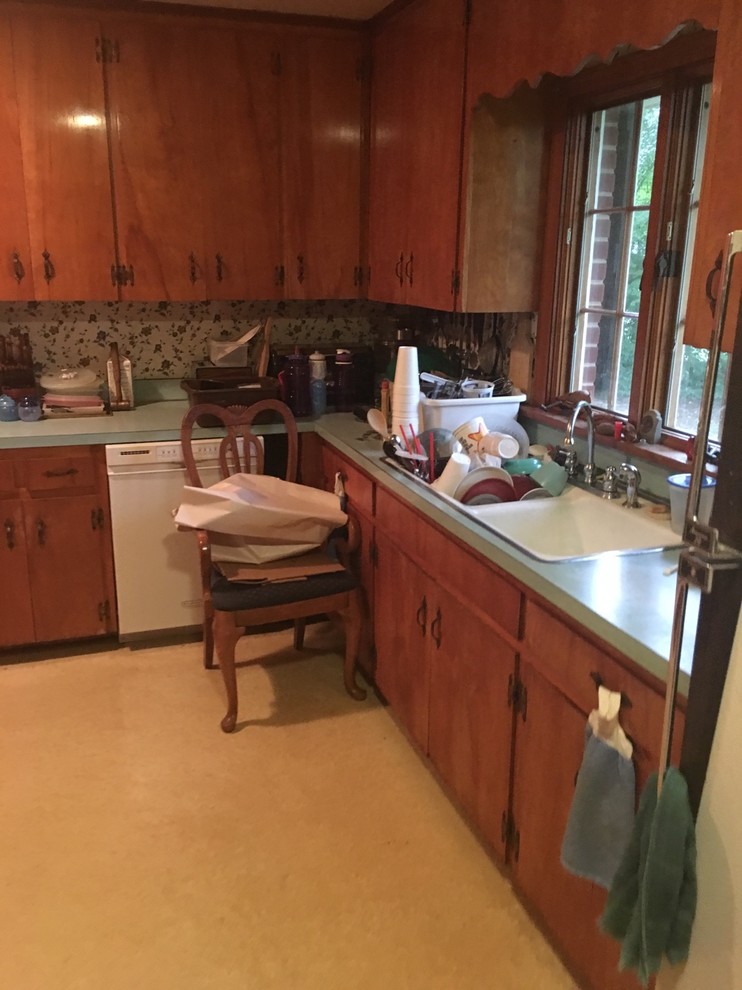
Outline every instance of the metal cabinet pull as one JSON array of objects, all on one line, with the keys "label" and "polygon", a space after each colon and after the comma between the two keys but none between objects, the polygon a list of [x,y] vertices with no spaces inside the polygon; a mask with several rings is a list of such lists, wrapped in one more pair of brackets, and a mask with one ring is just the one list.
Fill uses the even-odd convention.
[{"label": "metal cabinet pull", "polygon": [[53,478],[70,477],[75,475],[78,473],[78,469],[74,467],[68,467],[70,468],[53,470],[49,469],[43,472],[44,476],[48,478]]},{"label": "metal cabinet pull", "polygon": [[216,267],[216,278],[218,282],[222,282],[224,275],[224,266],[223,257],[220,253],[216,253],[215,257]]},{"label": "metal cabinet pull", "polygon": [[395,265],[395,275],[399,282],[402,287],[404,278],[403,271],[404,260],[404,256],[401,252],[399,259]]},{"label": "metal cabinet pull", "polygon": [[278,286],[283,286],[285,279],[285,270],[283,265],[279,265],[274,267],[274,284]]},{"label": "metal cabinet pull", "polygon": [[418,625],[425,637],[427,624],[427,603],[424,595],[416,614],[416,620]]},{"label": "metal cabinet pull", "polygon": [[413,282],[414,255],[411,253],[408,260],[405,265],[404,268],[405,277],[407,278],[410,286],[412,286]]},{"label": "metal cabinet pull", "polygon": [[98,507],[97,509],[91,509],[91,526],[92,530],[102,530],[104,525],[104,514],[102,508]]},{"label": "metal cabinet pull", "polygon": [[713,285],[715,277],[721,271],[722,261],[722,252],[720,252],[714,264],[708,273],[705,285],[705,293],[711,310],[712,316],[715,316],[717,297],[713,291]]},{"label": "metal cabinet pull", "polygon": [[110,268],[111,280],[113,286],[119,285],[119,273],[116,264],[111,264]]},{"label": "metal cabinet pull", "polygon": [[25,270],[18,252],[14,252],[12,258],[14,278],[19,285],[25,276]]},{"label": "metal cabinet pull", "polygon": [[297,280],[301,285],[305,279],[305,264],[304,255],[301,254],[297,256]]},{"label": "metal cabinet pull", "polygon": [[13,519],[5,519],[4,526],[6,537],[6,543],[9,550],[13,550],[15,547],[15,525]]},{"label": "metal cabinet pull", "polygon": [[441,645],[442,637],[441,631],[442,617],[440,607],[436,608],[436,615],[430,627],[431,636],[436,644],[436,648],[439,649]]},{"label": "metal cabinet pull", "polygon": [[192,251],[188,256],[189,264],[189,279],[194,285],[198,278],[198,268],[196,259],[195,255]]},{"label": "metal cabinet pull", "polygon": [[44,279],[48,284],[56,275],[55,267],[51,259],[49,251],[42,252],[42,257],[44,264]]},{"label": "metal cabinet pull", "polygon": [[36,525],[37,537],[37,541],[39,546],[44,546],[46,539],[46,525],[42,518],[38,518]]}]

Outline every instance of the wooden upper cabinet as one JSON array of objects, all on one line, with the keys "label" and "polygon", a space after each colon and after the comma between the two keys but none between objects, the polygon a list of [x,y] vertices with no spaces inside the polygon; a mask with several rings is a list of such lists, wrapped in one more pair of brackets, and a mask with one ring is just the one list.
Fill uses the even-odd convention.
[{"label": "wooden upper cabinet", "polygon": [[[47,11],[11,14],[14,65],[19,109],[21,143],[31,254],[30,267],[37,299],[116,299],[117,290],[111,279],[111,267],[115,261],[103,78],[99,62],[101,34],[98,21],[88,16]],[[10,94],[3,85],[3,100]]]},{"label": "wooden upper cabinet", "polygon": [[[167,18],[139,18],[113,21],[104,28],[114,54],[106,66],[110,112],[111,147],[119,257],[125,275],[120,298],[145,300],[204,299],[207,295],[203,221],[204,211],[203,144],[206,135],[192,100],[193,78],[210,84],[203,74],[198,24]],[[220,150],[212,146],[208,150],[215,160]]]},{"label": "wooden upper cabinet", "polygon": [[276,30],[210,27],[199,30],[199,61],[188,81],[192,124],[197,126],[199,141],[194,153],[199,156],[203,197],[205,236],[203,266],[207,296],[211,299],[277,299],[283,295],[277,271],[282,263],[281,232],[280,134],[278,54],[280,39]]},{"label": "wooden upper cabinet", "polygon": [[[733,0],[724,0],[720,17],[715,59],[708,131],[701,184],[700,199],[683,344],[708,348],[714,320],[706,294],[707,278],[714,268],[730,231],[742,228],[742,188],[738,177],[742,150],[742,82],[737,62],[742,46],[742,19],[739,15],[739,5]],[[726,351],[733,348],[742,277],[739,259],[736,265],[722,346]],[[721,287],[718,274],[711,278],[708,289],[717,297]]]},{"label": "wooden upper cabinet", "polygon": [[31,264],[20,139],[20,129],[13,60],[10,22],[6,16],[0,16],[0,144],[2,148],[0,159],[0,300],[20,300],[33,299],[33,276]]},{"label": "wooden upper cabinet", "polygon": [[359,31],[286,31],[281,57],[281,107],[285,296],[289,298],[350,298],[359,296],[362,118],[362,39]]},{"label": "wooden upper cabinet", "polygon": [[453,309],[456,262],[466,30],[464,0],[417,0],[382,25],[373,42],[370,219],[371,298],[444,309]]}]

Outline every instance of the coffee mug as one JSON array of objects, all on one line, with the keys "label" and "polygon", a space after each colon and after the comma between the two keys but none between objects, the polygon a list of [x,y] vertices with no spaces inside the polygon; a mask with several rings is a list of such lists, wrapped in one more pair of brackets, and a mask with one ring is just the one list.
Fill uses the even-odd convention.
[{"label": "coffee mug", "polygon": [[555,462],[556,461],[549,460],[543,463],[539,468],[530,475],[531,479],[547,491],[553,496],[557,496],[561,494],[566,486],[568,477],[566,469]]},{"label": "coffee mug", "polygon": [[468,379],[463,382],[461,386],[461,391],[464,398],[492,398],[494,387],[493,383],[482,380],[476,380]]}]

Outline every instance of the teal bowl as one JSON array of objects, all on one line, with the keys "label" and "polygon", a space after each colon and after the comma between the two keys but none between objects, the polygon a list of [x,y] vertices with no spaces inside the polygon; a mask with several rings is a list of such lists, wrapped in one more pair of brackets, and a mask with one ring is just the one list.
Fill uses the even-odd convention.
[{"label": "teal bowl", "polygon": [[541,466],[542,462],[536,458],[524,458],[520,459],[505,460],[502,464],[503,469],[512,475],[530,475]]}]

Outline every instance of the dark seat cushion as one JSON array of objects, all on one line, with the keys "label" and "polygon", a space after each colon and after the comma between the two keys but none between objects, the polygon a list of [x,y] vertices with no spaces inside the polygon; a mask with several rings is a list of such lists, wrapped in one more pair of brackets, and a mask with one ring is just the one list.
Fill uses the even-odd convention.
[{"label": "dark seat cushion", "polygon": [[275,606],[343,593],[356,587],[358,583],[352,574],[346,570],[314,575],[310,577],[293,581],[275,582],[267,582],[256,584],[228,581],[214,566],[212,570],[211,583],[212,602],[215,608],[221,611],[234,611]]}]

